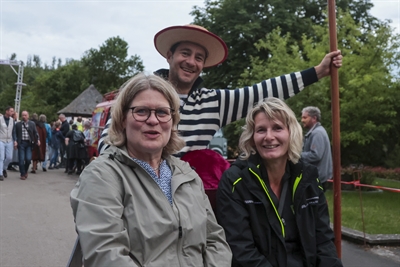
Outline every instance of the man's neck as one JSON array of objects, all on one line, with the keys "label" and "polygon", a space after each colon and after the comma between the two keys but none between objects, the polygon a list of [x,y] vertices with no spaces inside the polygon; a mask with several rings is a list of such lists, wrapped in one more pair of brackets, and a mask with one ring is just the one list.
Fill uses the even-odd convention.
[{"label": "man's neck", "polygon": [[317,121],[315,124],[310,127],[312,128],[307,129],[307,132],[311,132],[316,126],[318,123]]},{"label": "man's neck", "polygon": [[172,81],[169,82],[174,86],[174,87],[177,93],[180,94],[188,95],[193,85],[194,84],[188,85],[184,85],[178,82]]}]

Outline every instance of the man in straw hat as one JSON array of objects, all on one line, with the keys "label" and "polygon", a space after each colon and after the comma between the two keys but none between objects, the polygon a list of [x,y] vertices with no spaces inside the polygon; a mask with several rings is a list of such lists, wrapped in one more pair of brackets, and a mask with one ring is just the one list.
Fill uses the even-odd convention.
[{"label": "man in straw hat", "polygon": [[[267,97],[272,96],[286,99],[293,96],[303,90],[305,86],[309,85],[330,74],[330,64],[338,68],[342,65],[342,56],[340,50],[326,54],[319,65],[305,70],[262,81],[255,85],[233,90],[223,89],[208,89],[200,87],[202,80],[200,75],[203,68],[215,66],[225,61],[228,55],[228,49],[224,41],[218,36],[198,25],[185,25],[168,27],[158,32],[154,38],[154,43],[157,50],[169,63],[169,70],[161,69],[154,73],[170,81],[174,86],[181,99],[180,120],[178,128],[187,145],[181,151],[180,156],[188,151],[206,148],[216,131],[227,124],[245,117],[248,111],[256,103]],[[98,148],[99,152],[105,149],[104,141],[111,119],[109,119],[102,134]]]}]

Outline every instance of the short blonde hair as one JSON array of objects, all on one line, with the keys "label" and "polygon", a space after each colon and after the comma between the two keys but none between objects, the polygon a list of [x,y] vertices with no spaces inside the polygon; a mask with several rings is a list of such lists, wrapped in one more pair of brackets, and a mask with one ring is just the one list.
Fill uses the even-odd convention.
[{"label": "short blonde hair", "polygon": [[303,141],[302,129],[296,118],[294,112],[286,105],[288,104],[277,98],[271,97],[265,99],[257,104],[255,106],[247,115],[243,133],[241,135],[239,142],[239,148],[242,153],[240,156],[241,159],[246,160],[253,154],[257,153],[253,139],[255,123],[254,119],[257,114],[261,112],[265,113],[269,119],[278,120],[285,124],[289,131],[289,140],[288,157],[293,163],[297,163],[301,156]]},{"label": "short blonde hair", "polygon": [[177,126],[180,120],[179,110],[180,106],[180,99],[173,86],[165,80],[155,75],[146,75],[141,73],[128,80],[120,89],[117,99],[112,108],[112,120],[108,135],[105,140],[105,142],[119,147],[126,145],[127,140],[126,135],[126,131],[124,128],[124,122],[129,112],[131,103],[138,93],[150,89],[160,92],[167,100],[172,110],[173,108],[172,119],[173,125],[170,139],[166,146],[164,147],[162,157],[164,158],[181,150],[185,146],[185,142],[178,134]]}]

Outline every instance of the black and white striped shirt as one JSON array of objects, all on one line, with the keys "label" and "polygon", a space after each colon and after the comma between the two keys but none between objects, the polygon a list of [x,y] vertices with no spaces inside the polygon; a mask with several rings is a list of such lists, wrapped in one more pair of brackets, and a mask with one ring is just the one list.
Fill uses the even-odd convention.
[{"label": "black and white striped shirt", "polygon": [[[179,152],[180,156],[189,151],[203,149],[207,148],[210,141],[218,129],[230,123],[245,117],[250,109],[257,103],[261,101],[265,98],[273,96],[282,99],[287,99],[302,91],[304,87],[318,81],[314,67],[306,70],[285,75],[266,80],[254,85],[232,90],[226,89],[207,89],[205,88],[197,89],[197,85],[201,82],[201,77],[195,84],[196,87],[192,89],[180,111],[180,119],[178,129],[182,137],[186,142],[186,146]],[[109,119],[103,131],[98,148],[100,154],[107,146],[104,145],[104,139],[107,135],[108,129],[111,123],[111,119]],[[165,77],[166,70],[159,70],[155,74]]]}]

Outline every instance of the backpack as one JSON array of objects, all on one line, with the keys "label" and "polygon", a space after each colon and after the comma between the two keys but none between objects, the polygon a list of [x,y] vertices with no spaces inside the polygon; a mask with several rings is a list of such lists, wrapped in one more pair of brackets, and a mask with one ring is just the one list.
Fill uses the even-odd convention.
[{"label": "backpack", "polygon": [[82,133],[81,132],[77,130],[73,130],[73,138],[72,138],[74,142],[79,143],[84,142],[84,138]]}]

